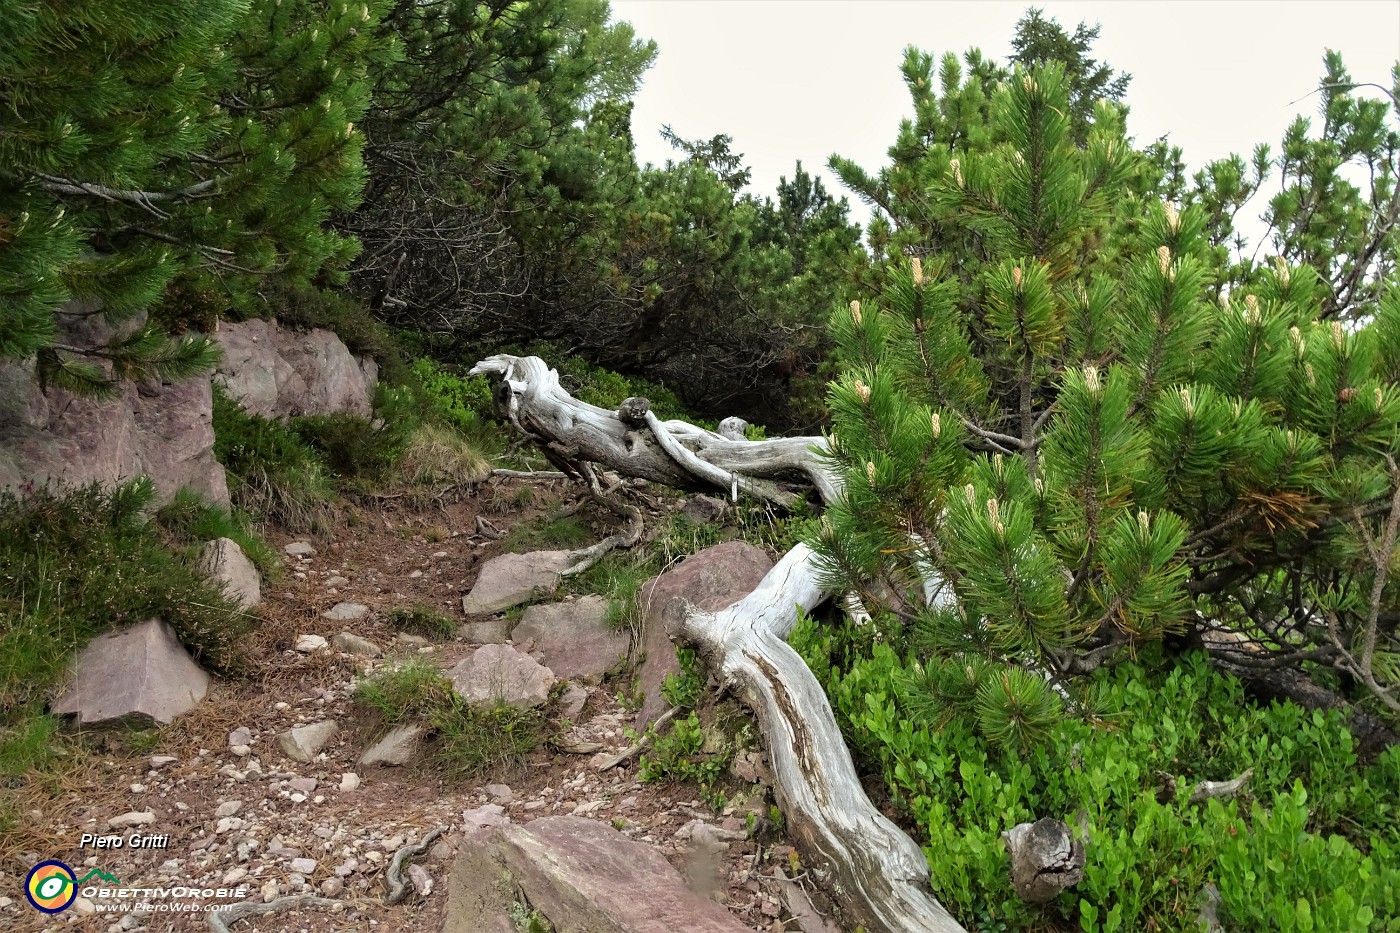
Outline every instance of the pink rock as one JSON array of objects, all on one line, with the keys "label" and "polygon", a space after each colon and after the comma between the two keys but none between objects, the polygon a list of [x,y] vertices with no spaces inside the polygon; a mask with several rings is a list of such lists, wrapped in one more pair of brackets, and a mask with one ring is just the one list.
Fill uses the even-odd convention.
[{"label": "pink rock", "polygon": [[303,332],[284,329],[269,321],[251,320],[220,325],[216,338],[224,353],[216,375],[228,394],[248,411],[266,418],[346,412],[368,417],[372,410],[372,396],[378,368],[369,358],[357,360],[334,333],[318,328]]},{"label": "pink rock", "polygon": [[572,564],[567,551],[539,551],[525,554],[505,554],[487,561],[482,567],[470,593],[463,600],[463,612],[469,616],[495,613],[530,600],[539,592],[552,593],[558,584],[560,573]]},{"label": "pink rock", "polygon": [[630,635],[609,628],[606,622],[608,601],[598,596],[587,596],[573,601],[528,607],[510,636],[519,650],[542,653],[544,662],[559,679],[577,679],[594,684],[625,660],[630,647]]},{"label": "pink rock", "polygon": [[772,560],[760,549],[741,541],[731,541],[710,547],[686,559],[678,566],[647,582],[637,595],[644,615],[641,651],[645,658],[636,671],[644,698],[634,726],[640,733],[667,708],[660,687],[668,674],[679,673],[675,649],[667,631],[668,622],[674,618],[678,604],[673,605],[674,600],[682,598],[703,610],[716,611],[727,607],[750,593],[773,566]]},{"label": "pink rock", "polygon": [[68,688],[51,704],[52,713],[76,714],[79,724],[110,722],[131,718],[167,724],[179,715],[192,709],[206,694],[210,678],[188,655],[168,624],[155,618],[121,631],[100,635],[92,640],[78,656]]},{"label": "pink rock", "polygon": [[471,705],[488,707],[500,704],[509,705],[521,710],[533,708],[546,702],[556,679],[552,671],[525,654],[505,645],[484,645],[447,672],[455,690]]}]

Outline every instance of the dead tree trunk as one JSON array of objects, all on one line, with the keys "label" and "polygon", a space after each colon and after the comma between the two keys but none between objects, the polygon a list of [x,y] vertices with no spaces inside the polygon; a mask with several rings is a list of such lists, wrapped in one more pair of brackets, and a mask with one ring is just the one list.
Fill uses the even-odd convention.
[{"label": "dead tree trunk", "polygon": [[[696,648],[725,683],[741,694],[755,712],[773,765],[775,790],[804,860],[828,876],[837,899],[872,933],[962,933],[962,927],[941,907],[928,888],[928,867],[919,846],[877,810],[865,794],[822,687],[786,640],[801,610],[812,608],[831,596],[818,582],[812,552],[801,544],[781,559],[749,597],[718,613],[688,610],[676,636]],[[749,442],[676,421],[660,422],[641,400],[629,400],[618,413],[577,401],[560,387],[557,374],[540,359],[501,355],[479,362],[471,372],[498,376],[497,409],[518,430],[535,440],[566,473],[577,464],[596,463],[624,474],[683,488],[719,488],[734,497],[739,489],[780,504],[798,499],[790,484],[813,487],[826,502],[840,494],[840,481],[825,469],[818,454],[826,446],[820,437]]]}]

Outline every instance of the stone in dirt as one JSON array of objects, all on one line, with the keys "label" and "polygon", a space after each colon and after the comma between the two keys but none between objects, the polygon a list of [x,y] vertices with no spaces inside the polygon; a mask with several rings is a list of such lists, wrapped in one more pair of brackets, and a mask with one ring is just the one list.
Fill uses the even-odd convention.
[{"label": "stone in dirt", "polygon": [[113,723],[126,720],[168,723],[194,707],[206,694],[210,680],[183,648],[169,625],[155,618],[120,631],[103,634],[93,639],[79,654],[67,689],[52,703],[51,711],[57,714],[76,714],[78,724]]},{"label": "stone in dirt", "polygon": [[251,745],[252,739],[252,735],[250,731],[247,727],[240,727],[228,733],[228,746],[246,746]]},{"label": "stone in dirt", "polygon": [[466,642],[480,645],[491,644],[499,644],[505,642],[509,637],[511,621],[503,618],[464,623],[459,627],[458,632]]},{"label": "stone in dirt", "polygon": [[528,607],[510,635],[518,650],[543,653],[543,662],[560,679],[577,679],[594,684],[625,660],[630,647],[630,634],[609,629],[606,620],[609,602],[601,596],[587,596],[576,600]]},{"label": "stone in dirt", "polygon": [[334,621],[352,621],[360,619],[367,615],[369,611],[369,607],[362,604],[339,602],[329,610],[321,614],[324,618]]},{"label": "stone in dirt", "polygon": [[372,397],[379,369],[371,357],[355,358],[340,338],[332,332],[318,327],[304,332],[280,327],[276,322],[254,319],[241,322],[221,322],[215,337],[223,352],[215,378],[246,411],[268,418],[348,412],[368,418],[372,413]]},{"label": "stone in dirt", "polygon": [[322,636],[314,634],[304,634],[299,636],[294,645],[294,650],[303,653],[310,653],[328,646],[328,641]]},{"label": "stone in dirt", "polygon": [[506,704],[522,711],[545,704],[556,679],[552,671],[529,656],[505,645],[484,645],[450,669],[447,674],[457,692],[470,705],[484,707]]},{"label": "stone in dirt", "polygon": [[692,521],[698,524],[707,524],[715,522],[725,513],[726,503],[717,498],[702,494],[691,497],[684,505],[681,510],[682,514]]},{"label": "stone in dirt", "polygon": [[342,775],[339,789],[343,792],[352,792],[358,789],[361,784],[361,780],[357,773],[351,772],[341,774]]},{"label": "stone in dirt", "polygon": [[338,723],[332,719],[292,729],[277,736],[277,745],[286,756],[300,762],[310,763],[330,739],[338,730]]},{"label": "stone in dirt", "polygon": [[760,549],[741,541],[732,541],[707,548],[686,559],[678,566],[648,581],[639,591],[638,600],[644,616],[640,650],[645,657],[635,673],[645,696],[634,726],[641,733],[667,708],[661,687],[666,675],[680,672],[675,649],[667,630],[678,619],[679,603],[673,602],[680,597],[702,610],[713,612],[727,607],[750,593],[773,566],[771,559]]},{"label": "stone in dirt", "polygon": [[569,684],[559,701],[560,714],[563,718],[572,722],[577,721],[589,697],[589,690],[577,684]]},{"label": "stone in dirt", "polygon": [[131,811],[113,818],[109,822],[109,826],[114,829],[119,829],[147,825],[153,822],[155,818],[153,812],[147,811]]},{"label": "stone in dirt", "polygon": [[[408,763],[416,753],[424,730],[421,726],[409,724],[397,726],[365,752],[359,760],[362,765],[379,765],[387,767],[402,766]],[[345,785],[346,781],[342,777],[342,790],[347,789]],[[357,776],[353,785],[358,786]]]},{"label": "stone in dirt", "polygon": [[442,933],[468,933],[496,929],[501,917],[508,917],[518,888],[555,929],[595,933],[649,933],[679,929],[691,933],[739,933],[748,929],[721,906],[688,889],[679,873],[655,850],[593,820],[581,817],[544,817],[523,825],[490,826],[477,831],[471,845],[463,845],[448,881],[448,905]]},{"label": "stone in dirt", "polygon": [[308,542],[302,541],[298,541],[287,544],[284,548],[284,551],[287,555],[295,557],[308,557],[315,556],[317,552],[313,546]]},{"label": "stone in dirt", "polygon": [[236,542],[228,538],[219,538],[207,543],[201,552],[200,565],[204,573],[215,583],[223,584],[225,593],[242,609],[249,609],[261,603],[260,576],[256,568]]},{"label": "stone in dirt", "polygon": [[469,616],[494,613],[531,600],[539,589],[551,594],[557,586],[560,573],[571,565],[570,553],[566,551],[539,551],[523,554],[503,554],[483,564],[473,588],[463,600],[463,612]]},{"label": "stone in dirt", "polygon": [[338,651],[364,657],[379,657],[382,652],[378,645],[367,639],[349,632],[342,632],[332,637],[330,643]]}]

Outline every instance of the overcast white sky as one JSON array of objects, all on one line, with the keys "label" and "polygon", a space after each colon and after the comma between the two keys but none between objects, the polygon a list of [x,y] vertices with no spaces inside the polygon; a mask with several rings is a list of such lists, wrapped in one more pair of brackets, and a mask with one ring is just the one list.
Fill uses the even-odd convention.
[{"label": "overcast white sky", "polygon": [[[1126,99],[1131,108],[1128,130],[1142,145],[1169,132],[1192,168],[1235,151],[1247,155],[1259,141],[1276,145],[1295,113],[1316,114],[1316,96],[1294,103],[1317,87],[1325,48],[1339,49],[1354,79],[1391,86],[1391,68],[1400,56],[1400,0],[1299,0],[1236,2],[1221,0],[1119,0],[1115,2],[959,0],[613,0],[614,18],[632,22],[640,36],[656,40],[660,52],[636,99],[633,123],[639,161],[660,164],[675,154],[658,134],[667,122],[685,139],[728,133],[753,170],[751,191],[768,195],[799,158],[810,172],[821,169],[828,191],[847,194],[823,166],[834,151],[872,170],[884,165],[900,119],[912,113],[899,70],[904,47],[910,44],[940,54],[975,47],[1004,62],[1016,22],[1030,5],[1038,5],[1070,31],[1081,21],[1102,26],[1093,56],[1133,75]],[[851,198],[859,220],[867,213]]]}]

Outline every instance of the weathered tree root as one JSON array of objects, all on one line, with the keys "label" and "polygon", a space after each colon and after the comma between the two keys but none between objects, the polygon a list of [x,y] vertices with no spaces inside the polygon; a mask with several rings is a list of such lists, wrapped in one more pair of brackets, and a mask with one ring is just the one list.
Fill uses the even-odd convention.
[{"label": "weathered tree root", "polygon": [[[265,903],[246,901],[213,910],[207,914],[207,925],[212,933],[232,933],[228,925],[244,918],[282,912],[304,907],[335,907],[348,905],[350,901],[310,894],[284,896]],[[423,837],[419,842],[406,845],[397,850],[384,875],[390,888],[383,901],[386,906],[395,906],[404,899],[408,887],[402,875],[403,865],[408,859],[423,854],[446,830],[446,826],[439,826]]]},{"label": "weathered tree root", "polygon": [[345,906],[348,902],[343,900],[308,894],[282,896],[264,904],[246,901],[213,910],[207,914],[207,924],[212,933],[232,933],[226,923],[234,922],[249,917],[277,913],[302,907],[330,907]]}]

